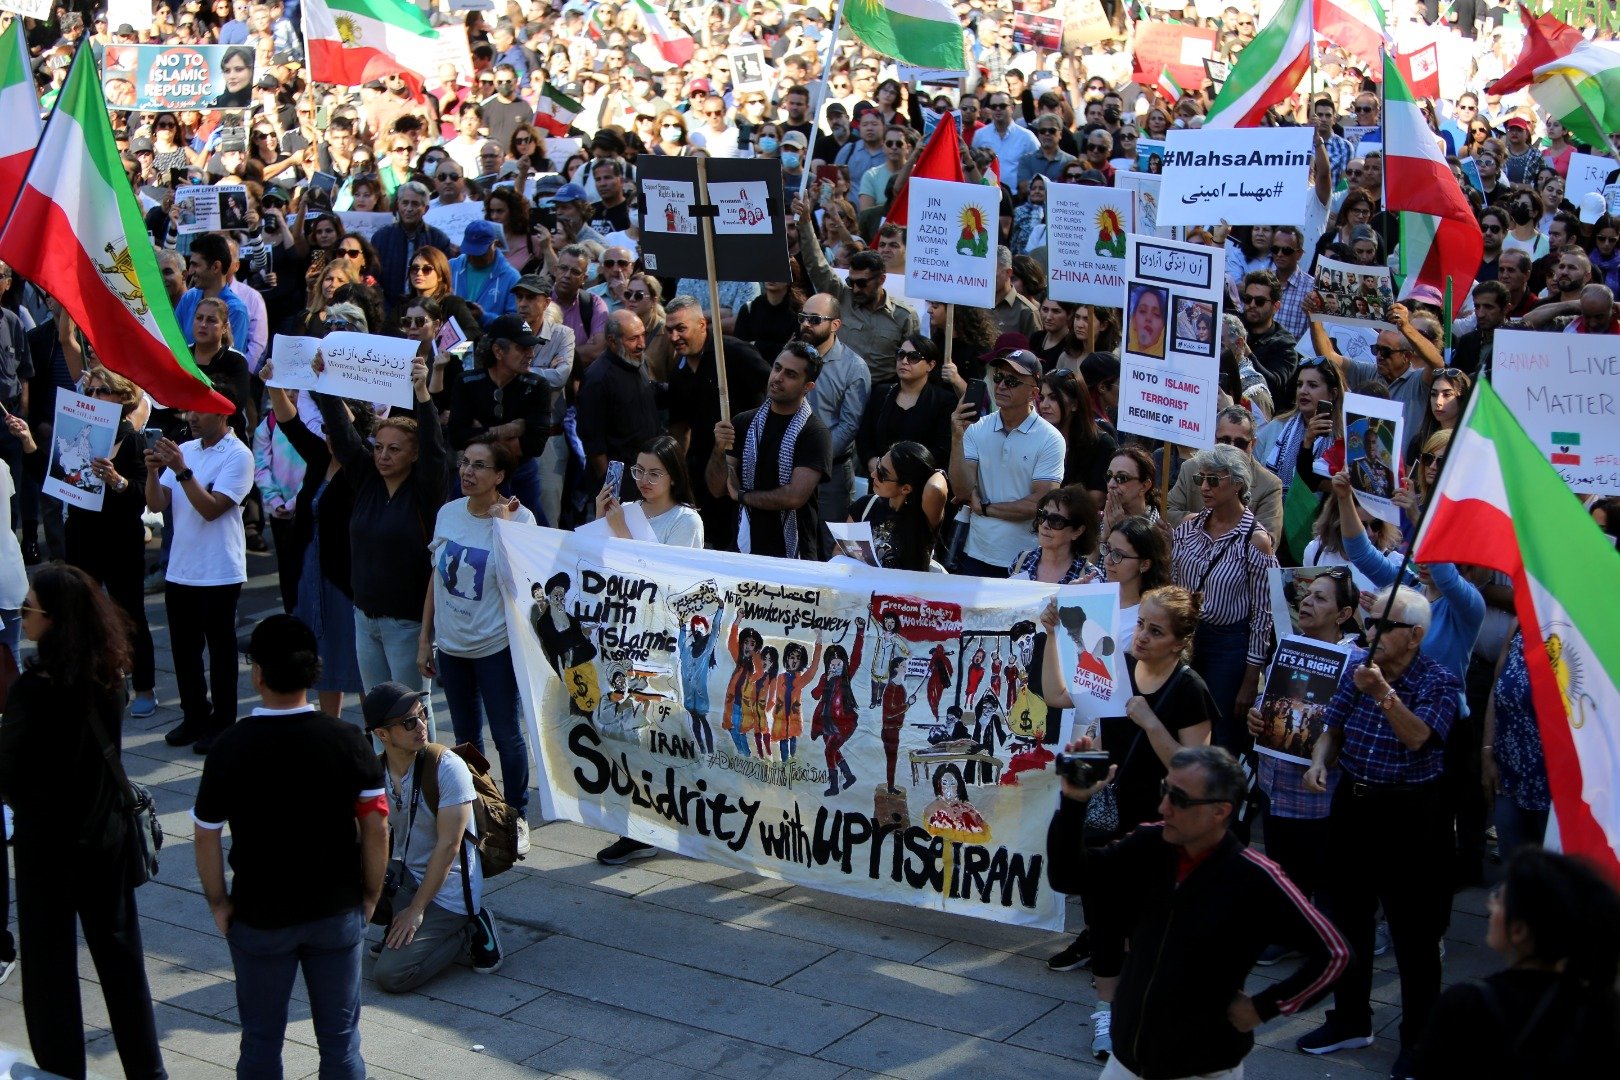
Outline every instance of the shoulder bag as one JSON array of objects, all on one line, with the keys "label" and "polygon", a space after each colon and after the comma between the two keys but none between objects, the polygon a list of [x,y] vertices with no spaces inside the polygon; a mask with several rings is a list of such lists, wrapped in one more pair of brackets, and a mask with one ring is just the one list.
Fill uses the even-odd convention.
[{"label": "shoulder bag", "polygon": [[[1115,838],[1122,828],[1114,785],[1110,784],[1094,794],[1087,806],[1085,828]],[[1171,675],[1157,693],[1161,702],[1167,700],[1169,693],[1180,680],[1187,667],[1186,663],[1178,662]],[[1122,775],[1144,738],[1145,733],[1139,726],[1132,742],[1120,764],[1116,777]],[[1134,672],[1132,678],[1134,690]]]},{"label": "shoulder bag", "polygon": [[128,780],[118,752],[104,728],[92,702],[88,716],[88,722],[119,791],[120,807],[109,821],[104,836],[107,851],[122,849],[128,864],[128,880],[133,888],[154,879],[158,872],[158,854],[163,844],[163,833],[148,788]]}]

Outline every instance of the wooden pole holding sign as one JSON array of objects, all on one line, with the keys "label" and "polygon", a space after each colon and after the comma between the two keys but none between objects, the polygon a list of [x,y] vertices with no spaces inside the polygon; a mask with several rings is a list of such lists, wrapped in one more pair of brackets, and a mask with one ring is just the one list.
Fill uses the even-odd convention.
[{"label": "wooden pole holding sign", "polygon": [[707,181],[707,158],[700,155],[696,160],[697,174],[697,197],[700,209],[694,208],[698,212],[705,253],[710,315],[709,337],[714,347],[721,419],[729,422],[731,418],[729,402],[727,367],[725,357],[714,243],[714,208],[709,199]]},{"label": "wooden pole holding sign", "polygon": [[1162,458],[1159,480],[1159,510],[1162,515],[1167,515],[1169,484],[1171,469],[1171,459],[1173,451],[1173,444],[1166,439],[1163,443]]}]

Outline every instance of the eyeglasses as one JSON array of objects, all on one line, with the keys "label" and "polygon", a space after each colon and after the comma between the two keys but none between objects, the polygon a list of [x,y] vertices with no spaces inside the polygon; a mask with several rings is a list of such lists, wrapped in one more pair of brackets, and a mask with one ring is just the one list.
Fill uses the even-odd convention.
[{"label": "eyeglasses", "polygon": [[849,286],[856,289],[862,289],[878,280],[876,276],[860,277],[859,279],[852,274],[846,279]]},{"label": "eyeglasses", "polygon": [[992,381],[997,385],[1007,387],[1014,387],[1032,385],[1025,382],[1023,376],[1006,372],[997,371],[992,376]]},{"label": "eyeglasses", "polygon": [[1601,234],[1596,237],[1597,242],[1602,243],[1615,243],[1620,240],[1620,236],[1613,234]]},{"label": "eyeglasses", "polygon": [[989,103],[987,107],[994,110],[1004,109],[1010,107],[1010,103],[1006,102],[1002,102],[998,103]]},{"label": "eyeglasses", "polygon": [[1370,105],[1356,105],[1353,110],[1359,114],[1376,112],[1376,106]]},{"label": "eyeglasses", "polygon": [[1252,306],[1264,305],[1273,302],[1271,296],[1269,294],[1245,294],[1243,298],[1245,305]]},{"label": "eyeglasses", "polygon": [[1035,130],[1038,135],[1057,135],[1060,133],[1058,128],[1042,126],[1044,127],[1037,127]]},{"label": "eyeglasses", "polygon": [[534,137],[524,134],[517,134],[514,140],[517,144],[534,144],[536,141]]},{"label": "eyeglasses", "polygon": [[873,477],[877,482],[886,483],[895,483],[897,478],[895,474],[891,472],[880,464],[873,469]]},{"label": "eyeglasses", "polygon": [[1198,473],[1193,476],[1196,485],[1200,487],[1209,486],[1218,487],[1225,481],[1226,477],[1224,474],[1211,473]]},{"label": "eyeglasses", "polygon": [[462,174],[451,172],[448,173],[441,170],[435,173],[435,180],[440,183],[450,181],[454,181],[462,179]]},{"label": "eyeglasses", "polygon": [[609,259],[605,258],[601,261],[603,266],[614,267],[612,266],[629,267],[633,265],[633,261],[626,259]]},{"label": "eyeglasses", "polygon": [[48,615],[43,609],[37,607],[26,605],[22,605],[18,610],[25,613],[30,613],[42,616]]},{"label": "eyeglasses", "polygon": [[[1504,232],[1503,226],[1497,224],[1482,224],[1481,227],[1482,234],[1499,234]],[[1610,237],[1611,241],[1615,238]],[[1599,240],[1604,239],[1600,237]]]},{"label": "eyeglasses", "polygon": [[378,726],[382,728],[398,727],[406,731],[412,731],[426,726],[426,717],[419,709],[396,721]]},{"label": "eyeglasses", "polygon": [[469,470],[474,472],[493,471],[495,466],[489,463],[474,460],[462,455],[456,462],[457,468],[464,471]]},{"label": "eyeglasses", "polygon": [[1394,348],[1382,345],[1373,345],[1372,352],[1380,359],[1387,359],[1399,353],[1409,353],[1413,350],[1404,347]]},{"label": "eyeglasses", "polygon": [[99,385],[92,387],[86,387],[84,391],[87,395],[102,397],[114,397],[118,396],[116,391],[109,387],[104,385]]},{"label": "eyeglasses", "polygon": [[1138,482],[1141,478],[1135,475],[1118,472],[1104,474],[1106,482],[1122,485],[1126,483],[1134,482]]},{"label": "eyeglasses", "polygon": [[410,266],[409,271],[412,275],[419,274],[436,274],[436,270],[430,265],[418,264]]},{"label": "eyeglasses", "polygon": [[1363,169],[1345,169],[1345,175],[1352,179],[1361,177],[1363,174]]},{"label": "eyeglasses", "polygon": [[1172,806],[1179,810],[1185,810],[1198,806],[1228,804],[1233,800],[1222,798],[1195,798],[1178,788],[1172,787],[1166,779],[1161,781],[1160,786],[1161,798],[1168,799]]},{"label": "eyeglasses", "polygon": [[1247,450],[1253,442],[1250,438],[1242,436],[1217,436],[1216,441],[1219,444],[1230,445],[1240,450]]},{"label": "eyeglasses", "polygon": [[1420,456],[1420,461],[1424,467],[1437,467],[1443,464],[1446,457],[1446,453],[1425,453]]},{"label": "eyeglasses", "polygon": [[1140,560],[1142,557],[1127,553],[1122,549],[1113,547],[1105,542],[1099,547],[1099,552],[1104,562],[1115,563],[1123,561]]},{"label": "eyeglasses", "polygon": [[1041,511],[1036,514],[1037,525],[1045,525],[1054,530],[1063,530],[1078,527],[1078,522],[1066,516],[1047,511]]},{"label": "eyeglasses", "polygon": [[649,292],[641,290],[627,290],[624,294],[624,300],[632,302],[639,302],[648,299],[651,295]]},{"label": "eyeglasses", "polygon": [[1273,256],[1284,255],[1294,255],[1298,253],[1299,249],[1294,247],[1287,246],[1273,245],[1270,250]]},{"label": "eyeglasses", "polygon": [[918,362],[921,358],[921,354],[919,350],[913,347],[896,350],[895,356],[896,362],[913,363]]},{"label": "eyeglasses", "polygon": [[364,259],[365,255],[364,251],[358,248],[345,248],[339,248],[339,254],[350,259]]},{"label": "eyeglasses", "polygon": [[418,329],[427,326],[432,322],[431,318],[425,315],[419,315],[417,316],[404,316],[400,318],[400,323],[403,329]]},{"label": "eyeglasses", "polygon": [[399,146],[390,147],[390,152],[397,154],[404,153],[408,154],[412,151],[412,147],[408,145],[403,145]]},{"label": "eyeglasses", "polygon": [[1110,148],[1110,144],[1095,142],[1088,142],[1087,149],[1097,151],[1102,151],[1107,152]]},{"label": "eyeglasses", "polygon": [[633,465],[629,470],[633,479],[655,482],[665,479],[670,475],[662,469],[648,469],[638,465]]},{"label": "eyeglasses", "polygon": [[823,323],[833,321],[834,317],[825,316],[811,313],[799,313],[796,317],[797,321],[800,325],[819,326]]},{"label": "eyeglasses", "polygon": [[885,140],[884,145],[887,148],[903,148],[907,145],[904,140]]},{"label": "eyeglasses", "polygon": [[1414,629],[1416,624],[1409,623],[1387,618],[1377,618],[1368,621],[1367,628],[1380,635],[1399,629]]}]

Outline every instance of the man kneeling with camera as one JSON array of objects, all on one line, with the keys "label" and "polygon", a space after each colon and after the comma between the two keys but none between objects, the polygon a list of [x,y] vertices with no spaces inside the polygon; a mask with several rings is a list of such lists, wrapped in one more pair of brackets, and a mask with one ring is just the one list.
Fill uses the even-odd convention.
[{"label": "man kneeling with camera", "polygon": [[[362,703],[366,726],[384,747],[385,790],[390,802],[391,856],[382,896],[371,922],[387,927],[373,974],[379,990],[398,994],[418,987],[470,950],[473,969],[482,974],[498,970],[503,959],[492,917],[482,908],[483,876],[479,854],[472,845],[474,785],[469,767],[457,754],[428,742],[423,700],[428,693],[387,681],[370,690]],[[428,769],[435,769],[437,783],[423,777]]]},{"label": "man kneeling with camera", "polygon": [[[1081,840],[1088,800],[1113,781],[1114,768],[1103,776],[1089,739],[1082,739],[1057,758],[1063,796],[1048,831],[1048,879],[1054,890],[1098,896],[1110,917],[1119,919],[1130,941],[1113,1011],[1113,1052],[1101,1080],[1195,1077],[1238,1080],[1256,1028],[1279,1014],[1291,1014],[1323,995],[1349,964],[1349,949],[1327,918],[1315,909],[1276,865],[1231,835],[1228,827],[1248,785],[1240,765],[1226,750],[1206,745],[1181,749],[1172,756],[1159,807],[1163,821],[1144,825],[1102,848],[1087,849]],[[1242,989],[1261,952],[1273,942],[1284,942],[1306,957],[1296,973],[1251,997]]]}]

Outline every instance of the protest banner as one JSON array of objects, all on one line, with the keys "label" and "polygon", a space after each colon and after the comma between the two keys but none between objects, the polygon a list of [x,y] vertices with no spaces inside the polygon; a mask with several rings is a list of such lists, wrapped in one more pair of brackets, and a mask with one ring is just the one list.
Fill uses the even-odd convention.
[{"label": "protest banner", "polygon": [[928,179],[912,178],[908,209],[906,259],[906,295],[914,300],[927,300],[987,308],[994,308],[997,249],[994,238],[1000,208],[994,190],[983,185]]},{"label": "protest banner", "polygon": [[1046,203],[1049,295],[1054,300],[1104,306],[1116,305],[1124,282],[1126,238],[1132,227],[1132,196],[1112,188],[1064,184],[1049,184]]},{"label": "protest banner", "polygon": [[192,235],[208,232],[245,229],[248,203],[245,187],[241,184],[219,185],[184,185],[175,190],[175,207],[178,213],[177,234]]},{"label": "protest banner", "polygon": [[394,221],[395,215],[385,212],[341,211],[337,215],[345,232],[353,232],[369,241],[378,230]]},{"label": "protest banner", "polygon": [[1579,207],[1582,196],[1591,192],[1602,192],[1609,175],[1615,171],[1616,165],[1614,159],[1606,156],[1578,152],[1572,152],[1569,159],[1565,193],[1565,199],[1574,206]]},{"label": "protest banner", "polygon": [[1314,134],[1310,127],[1260,128],[1227,129],[1174,129],[1167,133],[1157,224],[1162,225],[1266,224],[1302,220],[1311,191],[1308,177]]},{"label": "protest banner", "polygon": [[277,335],[272,340],[273,378],[268,384],[285,389],[301,389],[406,409],[413,407],[413,391],[409,375],[420,345],[415,340],[337,330],[323,338]]},{"label": "protest banner", "polygon": [[1343,127],[1344,137],[1351,145],[1353,150],[1359,151],[1360,144],[1365,139],[1368,143],[1368,149],[1372,149],[1381,143],[1381,128],[1377,125],[1347,125]]},{"label": "protest banner", "polygon": [[476,220],[482,220],[484,216],[484,204],[467,197],[462,202],[432,206],[427,210],[424,216],[427,223],[443,230],[452,243],[458,247],[461,245],[467,225]]},{"label": "protest banner", "polygon": [[126,111],[176,111],[186,109],[246,108],[252,105],[254,54],[250,47],[238,45],[171,45],[109,44],[101,52],[102,85],[110,109]]},{"label": "protest banner", "polygon": [[[699,159],[646,156],[638,162],[636,203],[646,269],[662,276],[739,281],[787,281],[788,265],[784,193],[780,165],[773,160],[703,159],[709,206],[700,205]],[[713,268],[712,273],[701,223],[707,217],[712,223]]]},{"label": "protest banner", "polygon": [[25,17],[43,21],[50,19],[52,12],[52,5],[51,0],[0,0],[0,11],[7,11]]},{"label": "protest banner", "polygon": [[1129,193],[1132,199],[1134,227],[1133,232],[1146,236],[1154,236],[1165,239],[1178,239],[1182,236],[1180,227],[1167,225],[1161,226],[1158,220],[1162,176],[1140,172],[1116,172],[1114,190]]},{"label": "protest banner", "polygon": [[1370,515],[1397,525],[1401,523],[1401,510],[1391,499],[1400,488],[1403,474],[1404,424],[1402,407],[1400,402],[1351,393],[1344,396],[1344,425],[1346,446],[1345,467],[1359,503]]},{"label": "protest banner", "polygon": [[1013,42],[1015,46],[1044,50],[1050,52],[1060,49],[1063,30],[1063,17],[1053,14],[1039,14],[1024,10],[1015,10],[1013,17]]},{"label": "protest banner", "polygon": [[1608,336],[1552,333],[1499,329],[1495,334],[1491,383],[1532,441],[1547,455],[1553,467],[1578,495],[1620,496],[1620,393],[1616,379],[1620,374],[1620,351]]},{"label": "protest banner", "polygon": [[1207,80],[1217,95],[1223,87],[1230,73],[1230,63],[1210,58],[1206,58],[1203,62]]},{"label": "protest banner", "polygon": [[1214,444],[1224,267],[1216,261],[1220,250],[1132,234],[1128,235],[1126,287],[1123,292],[1127,331],[1121,352],[1119,430],[1202,450]]},{"label": "protest banner", "polygon": [[[1373,348],[1381,331],[1396,329],[1393,324],[1377,320],[1359,319],[1313,314],[1309,317],[1313,323],[1320,323],[1326,328],[1330,341],[1339,354],[1350,360],[1374,363],[1376,359]],[[1302,357],[1316,357],[1320,355],[1316,350],[1309,327],[1295,344]]]},{"label": "protest banner", "polygon": [[105,494],[105,483],[92,469],[96,458],[111,458],[121,414],[120,403],[80,395],[66,388],[57,391],[47,470],[42,489],[44,493],[76,507],[93,511],[101,511]]},{"label": "protest banner", "polygon": [[1201,86],[1205,76],[1203,61],[1218,54],[1216,29],[1177,23],[1138,21],[1135,25],[1132,81],[1147,86],[1155,86],[1162,71],[1168,70],[1178,85],[1189,89]]},{"label": "protest banner", "polygon": [[830,521],[826,523],[834,542],[835,558],[851,559],[858,563],[873,567],[882,567],[881,558],[876,545],[871,523],[866,521],[837,523]]},{"label": "protest banner", "polygon": [[1089,617],[1111,628],[1118,596],[1116,586],[1057,586],[880,570],[850,562],[809,563],[615,540],[582,541],[570,533],[497,521],[496,536],[509,571],[505,598],[509,639],[537,770],[542,812],[728,867],[841,894],[1049,929],[1062,928],[1065,903],[1045,883],[1045,834],[1057,788],[1052,759],[1070,735],[1029,688],[1029,674],[1046,643],[1032,615],[1048,598],[1087,595]]},{"label": "protest banner", "polygon": [[458,75],[472,81],[477,73],[473,70],[466,24],[459,22],[448,22],[438,28],[434,60],[434,71],[444,64],[453,64]]},{"label": "protest banner", "polygon": [[1155,175],[1162,175],[1167,144],[1164,140],[1139,139],[1137,143],[1137,156],[1134,164],[1131,168],[1135,171]]},{"label": "protest banner", "polygon": [[730,49],[725,54],[730,61],[732,74],[732,90],[733,94],[766,93],[770,88],[770,70],[767,66],[763,45],[753,44]]},{"label": "protest banner", "polygon": [[110,0],[106,6],[108,26],[115,28],[126,23],[138,31],[151,29],[154,24],[154,6],[151,0]]},{"label": "protest banner", "polygon": [[1083,46],[1119,37],[1099,0],[1065,0],[1060,9],[1062,24],[1061,50],[1066,53],[1076,52]]},{"label": "protest banner", "polygon": [[1261,754],[1303,765],[1310,765],[1315,744],[1323,729],[1326,710],[1336,691],[1350,658],[1349,647],[1302,637],[1286,636],[1281,639],[1266,676],[1264,693],[1257,707],[1265,727],[1255,738],[1255,748]]},{"label": "protest banner", "polygon": [[1351,264],[1323,257],[1317,260],[1316,290],[1322,299],[1322,314],[1364,320],[1383,320],[1394,297],[1391,273],[1387,266]]}]

